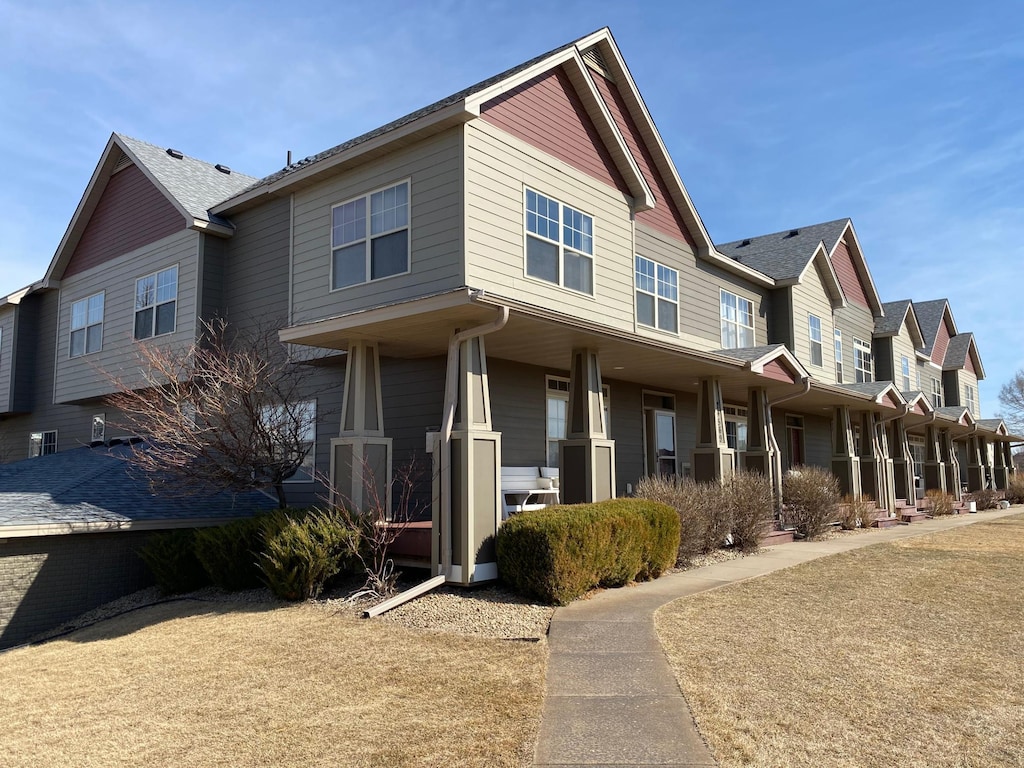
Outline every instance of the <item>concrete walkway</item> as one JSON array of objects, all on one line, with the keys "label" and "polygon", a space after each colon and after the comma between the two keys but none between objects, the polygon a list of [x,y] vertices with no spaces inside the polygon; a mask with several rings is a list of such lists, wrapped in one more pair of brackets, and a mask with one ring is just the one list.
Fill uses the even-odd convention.
[{"label": "concrete walkway", "polygon": [[547,674],[547,687],[534,766],[652,766],[673,767],[717,765],[697,729],[658,640],[652,619],[657,608],[675,599],[758,576],[823,557],[875,544],[949,529],[1021,513],[1020,505],[1010,509],[947,517],[819,542],[798,542],[774,546],[752,556],[666,576],[655,581],[631,587],[608,590],[555,611],[549,632],[550,659]]}]

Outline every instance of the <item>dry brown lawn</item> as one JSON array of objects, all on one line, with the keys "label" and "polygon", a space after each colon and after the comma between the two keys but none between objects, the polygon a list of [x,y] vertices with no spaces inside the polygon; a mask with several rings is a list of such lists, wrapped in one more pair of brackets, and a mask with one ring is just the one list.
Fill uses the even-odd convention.
[{"label": "dry brown lawn", "polygon": [[722,766],[910,767],[1024,766],[1024,514],[1009,518],[838,555],[727,588],[675,601],[656,615],[659,634],[701,730]]},{"label": "dry brown lawn", "polygon": [[546,645],[474,638],[409,630],[389,624],[334,615],[312,606],[275,607],[186,601],[159,605],[104,622],[57,641],[0,655],[0,762],[5,768],[63,766],[517,766],[531,763],[542,703]]}]

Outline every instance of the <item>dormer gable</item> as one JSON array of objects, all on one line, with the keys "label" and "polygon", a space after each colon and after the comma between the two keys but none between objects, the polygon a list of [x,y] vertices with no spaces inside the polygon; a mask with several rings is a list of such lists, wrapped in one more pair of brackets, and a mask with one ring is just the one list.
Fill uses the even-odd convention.
[{"label": "dormer gable", "polygon": [[832,243],[825,244],[847,301],[869,309],[876,318],[885,314],[851,220],[847,220],[840,236]]},{"label": "dormer gable", "polygon": [[953,335],[948,341],[942,366],[945,371],[963,369],[972,373],[980,380],[985,378],[984,371],[973,333],[967,332]]},{"label": "dormer gable", "polygon": [[884,315],[876,318],[874,334],[875,338],[890,337],[905,334],[915,349],[921,349],[926,345],[912,300],[906,299],[892,302],[887,302],[882,305]]},{"label": "dormer gable", "polygon": [[922,350],[922,357],[940,367],[944,366],[946,354],[950,339],[958,334],[948,302],[945,298],[920,302],[914,300],[913,305],[921,327],[924,344]]}]

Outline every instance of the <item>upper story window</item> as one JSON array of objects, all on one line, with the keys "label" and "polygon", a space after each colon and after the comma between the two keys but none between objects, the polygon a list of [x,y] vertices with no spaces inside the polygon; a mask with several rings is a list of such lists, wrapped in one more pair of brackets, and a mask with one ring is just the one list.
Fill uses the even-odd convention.
[{"label": "upper story window", "polygon": [[834,333],[835,361],[836,367],[836,379],[837,383],[843,383],[844,374],[843,365],[843,347],[841,330],[835,328]]},{"label": "upper story window", "polygon": [[854,338],[854,364],[857,383],[872,382],[873,378],[872,356],[870,344],[858,339]]},{"label": "upper story window", "polygon": [[820,318],[812,314],[808,314],[808,328],[811,363],[816,366],[823,366],[823,361],[822,326]]},{"label": "upper story window", "polygon": [[527,188],[526,193],[526,274],[533,277],[593,296],[593,221],[592,217]]},{"label": "upper story window", "polygon": [[57,430],[51,431],[35,432],[30,434],[29,449],[29,458],[52,454],[57,453]]},{"label": "upper story window", "polygon": [[138,279],[136,285],[134,338],[139,340],[174,332],[176,325],[176,308],[178,273],[177,265]]},{"label": "upper story window", "polygon": [[636,256],[635,263],[636,302],[637,322],[643,325],[674,333],[678,333],[678,271],[641,256]]},{"label": "upper story window", "polygon": [[332,252],[331,289],[334,290],[410,272],[410,221],[409,182],[406,181],[332,207]]},{"label": "upper story window", "polygon": [[937,408],[943,407],[943,395],[941,382],[937,379],[931,379],[932,389],[932,402],[934,407]]},{"label": "upper story window", "polygon": [[964,404],[974,416],[978,414],[977,395],[975,387],[973,385],[964,383]]},{"label": "upper story window", "polygon": [[753,303],[749,300],[721,289],[720,295],[722,347],[727,349],[750,347],[754,346],[754,332]]},{"label": "upper story window", "polygon": [[903,391],[911,391],[910,357],[904,355],[901,358],[901,370],[903,387]]},{"label": "upper story window", "polygon": [[96,352],[102,349],[103,322],[104,308],[104,293],[101,292],[87,298],[74,302],[71,307],[71,328],[70,335],[69,356],[74,357]]}]

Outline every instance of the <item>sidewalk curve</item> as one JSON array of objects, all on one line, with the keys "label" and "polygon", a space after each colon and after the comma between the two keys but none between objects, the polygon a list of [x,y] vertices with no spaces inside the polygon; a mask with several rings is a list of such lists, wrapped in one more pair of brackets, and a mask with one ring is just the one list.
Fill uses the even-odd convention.
[{"label": "sidewalk curve", "polygon": [[665,576],[654,581],[630,587],[608,590],[555,611],[550,627],[547,687],[534,765],[539,767],[602,766],[656,766],[678,768],[717,765],[695,724],[655,633],[654,612],[661,606],[676,599],[831,555],[876,544],[1020,514],[1021,506],[975,514],[952,516],[819,542],[798,542],[773,546],[751,556]]}]

